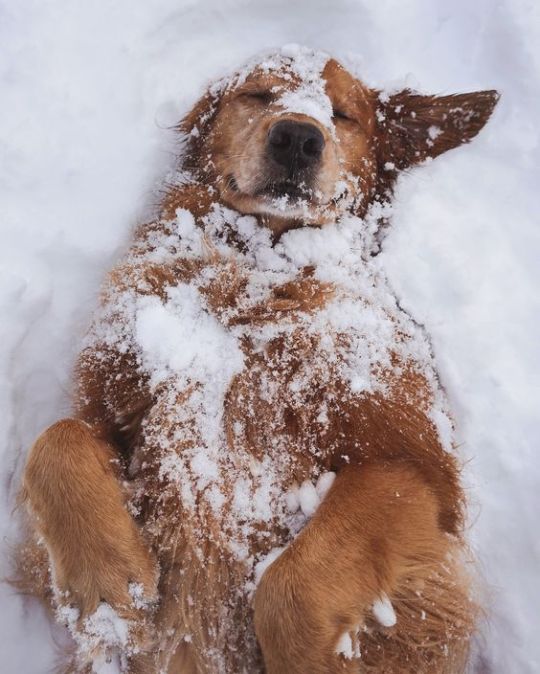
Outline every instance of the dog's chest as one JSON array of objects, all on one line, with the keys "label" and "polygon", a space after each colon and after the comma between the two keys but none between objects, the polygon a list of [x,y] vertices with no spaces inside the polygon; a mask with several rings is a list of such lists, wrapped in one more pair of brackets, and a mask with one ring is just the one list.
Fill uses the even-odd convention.
[{"label": "dog's chest", "polygon": [[[256,531],[294,528],[294,514],[287,513],[287,492],[296,485],[329,469],[342,437],[341,429],[350,401],[385,390],[385,372],[394,367],[393,357],[397,350],[411,350],[411,336],[406,337],[404,318],[357,295],[338,291],[313,310],[305,306],[287,305],[279,292],[281,310],[272,315],[267,313],[272,292],[247,298],[237,297],[237,309],[216,313],[208,306],[207,296],[213,296],[212,287],[180,284],[169,291],[167,300],[145,300],[135,316],[134,332],[138,340],[141,367],[148,371],[158,401],[145,425],[146,445],[159,448],[159,475],[177,488],[183,505],[204,520],[218,518],[235,548],[243,550]],[[294,284],[287,289],[295,298]],[[203,520],[200,528],[210,528]]]},{"label": "dog's chest", "polygon": [[237,448],[247,448],[258,461],[268,456],[291,481],[301,481],[324,467],[328,468],[336,433],[336,417],[346,414],[348,400],[384,386],[381,375],[382,368],[390,365],[390,353],[381,353],[375,363],[365,335],[349,326],[348,332],[337,330],[327,315],[301,315],[288,318],[283,326],[266,326],[267,335],[257,327],[243,339],[244,365],[243,370],[232,378],[225,397],[223,423],[227,440],[233,451]]},{"label": "dog's chest", "polygon": [[[112,295],[96,336],[136,355],[137,365],[155,401],[143,424],[142,456],[161,486],[198,530],[224,533],[228,546],[241,557],[249,557],[262,540],[267,548],[274,540],[261,532],[296,531],[298,516],[288,510],[288,492],[297,484],[331,467],[331,460],[344,438],[343,428],[350,404],[372,394],[384,394],[389,373],[410,362],[430,367],[429,345],[409,317],[400,311],[377,264],[363,261],[356,250],[363,224],[356,220],[327,230],[291,232],[278,247],[273,247],[262,230],[245,226],[246,250],[240,254],[217,236],[213,238],[214,253],[207,255],[199,231],[186,216],[180,224],[185,246],[181,256],[177,256],[177,238],[167,235],[159,250],[136,257],[135,284]],[[144,270],[157,261],[180,271],[178,280],[153,293]]]}]

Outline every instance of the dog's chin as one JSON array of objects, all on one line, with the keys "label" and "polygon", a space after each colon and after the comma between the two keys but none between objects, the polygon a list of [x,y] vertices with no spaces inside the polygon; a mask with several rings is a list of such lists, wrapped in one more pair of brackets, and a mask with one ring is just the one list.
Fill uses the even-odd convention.
[{"label": "dog's chin", "polygon": [[286,220],[302,220],[306,224],[316,221],[319,217],[320,209],[312,205],[309,201],[302,199],[290,199],[285,196],[281,197],[249,197],[244,200],[239,210],[247,214],[269,216]]},{"label": "dog's chin", "polygon": [[285,219],[303,219],[309,222],[315,218],[318,210],[309,200],[298,197],[289,197],[287,194],[282,196],[275,196],[259,197],[254,200],[254,212],[263,215],[269,215]]},{"label": "dog's chin", "polygon": [[315,221],[320,216],[321,208],[315,199],[312,191],[296,185],[283,183],[257,190],[252,194],[240,190],[235,183],[235,190],[230,190],[227,195],[227,201],[237,210],[245,214],[265,215],[286,220],[295,220],[302,219],[307,223]]}]

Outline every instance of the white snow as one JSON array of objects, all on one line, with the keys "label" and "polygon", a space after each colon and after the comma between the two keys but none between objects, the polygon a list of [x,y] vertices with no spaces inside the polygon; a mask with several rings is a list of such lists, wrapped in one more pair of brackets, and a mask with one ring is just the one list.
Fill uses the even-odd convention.
[{"label": "white snow", "polygon": [[120,658],[117,655],[106,658],[107,657],[101,657],[98,661],[94,661],[93,666],[93,674],[120,674],[121,672]]},{"label": "white snow", "polygon": [[98,641],[102,641],[113,646],[125,646],[128,640],[129,626],[126,620],[119,617],[115,611],[107,603],[101,603],[94,613],[84,620],[85,630],[89,636]]},{"label": "white snow", "polygon": [[333,483],[335,479],[336,475],[334,472],[325,472],[320,475],[317,481],[316,485],[316,489],[318,496],[321,501],[325,498]]},{"label": "white snow", "polygon": [[383,593],[373,604],[372,608],[374,616],[379,623],[383,626],[388,627],[394,626],[396,624],[397,620],[395,612],[389,597]]},{"label": "white snow", "polygon": [[358,628],[352,637],[350,632],[344,632],[339,639],[335,649],[335,653],[348,660],[353,659],[358,659],[361,657],[361,653],[358,635]]},{"label": "white snow", "polygon": [[349,633],[345,631],[342,635],[339,640],[335,650],[336,654],[340,654],[347,659],[351,659],[353,656],[353,647],[352,640]]},{"label": "white snow", "polygon": [[[95,305],[100,279],[129,239],[130,227],[144,219],[158,197],[150,192],[171,165],[175,138],[163,128],[176,122],[212,80],[264,49],[287,43],[302,43],[338,56],[369,83],[392,90],[408,85],[439,94],[495,87],[504,94],[491,123],[474,142],[402,177],[396,197],[391,231],[379,260],[405,308],[427,327],[457,421],[471,510],[470,538],[480,561],[489,616],[479,651],[493,674],[533,674],[540,669],[539,614],[540,581],[537,524],[540,461],[534,451],[538,444],[540,360],[538,350],[540,222],[538,217],[540,86],[540,7],[526,0],[432,2],[383,0],[377,3],[343,0],[332,3],[274,0],[156,0],[150,3],[81,3],[24,1],[0,4],[0,236],[0,365],[1,541],[15,536],[12,510],[18,475],[28,446],[44,426],[69,412],[70,368]],[[53,638],[41,608],[0,586],[0,652],[4,671],[39,674],[52,668],[56,656]],[[190,237],[189,216],[176,220],[184,236]],[[6,543],[0,576],[8,572]],[[167,354],[158,354],[164,367],[170,366]]]},{"label": "white snow", "polygon": [[243,363],[243,358],[240,348],[234,339],[215,318],[205,312],[198,293],[196,289],[186,284],[180,284],[168,291],[168,301],[164,304],[154,297],[141,297],[135,311],[135,338],[142,350],[142,359],[145,370],[152,373],[152,384],[157,385],[173,372],[177,376],[188,369],[196,374],[201,380],[214,377],[223,370],[223,360],[227,361],[230,366],[225,368],[231,375],[240,370]]},{"label": "white snow", "polygon": [[292,490],[285,495],[288,509],[292,512],[300,509],[306,518],[312,517],[330,489],[334,481],[336,474],[332,472],[324,472],[318,478],[315,484],[307,480],[302,483],[299,488]]},{"label": "white snow", "polygon": [[311,517],[316,511],[320,501],[315,487],[311,482],[306,480],[300,487],[298,491],[298,496],[301,510],[306,517]]},{"label": "white snow", "polygon": [[78,655],[81,659],[81,664],[92,659],[92,673],[97,674],[120,674],[120,652],[129,647],[129,635],[130,625],[128,621],[120,617],[110,605],[102,602],[93,613],[84,619],[82,629],[77,628],[77,623],[79,616],[78,610],[68,606],[63,606],[58,609],[57,614],[59,622],[66,625],[78,646]]},{"label": "white snow", "polygon": [[291,58],[294,72],[300,79],[300,86],[292,90],[285,90],[277,100],[277,104],[282,107],[284,111],[307,115],[317,120],[333,133],[335,129],[332,121],[333,111],[331,100],[326,93],[320,76],[330,55],[293,44],[282,48],[280,55]]}]

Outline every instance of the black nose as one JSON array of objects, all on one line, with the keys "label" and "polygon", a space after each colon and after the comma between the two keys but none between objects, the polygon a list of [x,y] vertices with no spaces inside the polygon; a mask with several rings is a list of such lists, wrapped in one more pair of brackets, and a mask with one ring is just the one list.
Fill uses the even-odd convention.
[{"label": "black nose", "polygon": [[304,169],[312,166],[319,162],[325,143],[323,135],[317,127],[311,124],[287,120],[276,122],[271,128],[268,135],[268,151],[271,157],[279,164],[288,168],[292,171]]}]

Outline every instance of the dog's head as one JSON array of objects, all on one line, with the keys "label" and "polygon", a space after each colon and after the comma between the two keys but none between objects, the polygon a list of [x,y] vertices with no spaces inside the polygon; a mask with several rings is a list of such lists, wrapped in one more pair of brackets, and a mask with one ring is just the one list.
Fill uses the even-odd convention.
[{"label": "dog's head", "polygon": [[182,122],[182,130],[189,135],[188,164],[218,191],[220,201],[245,214],[260,214],[277,232],[301,224],[322,224],[331,222],[347,211],[363,216],[372,201],[387,200],[398,172],[471,140],[486,123],[498,99],[497,91],[486,91],[440,97],[420,95],[407,90],[388,95],[369,88],[353,76],[337,62],[323,54],[295,46],[254,62],[234,76],[215,84]]}]

